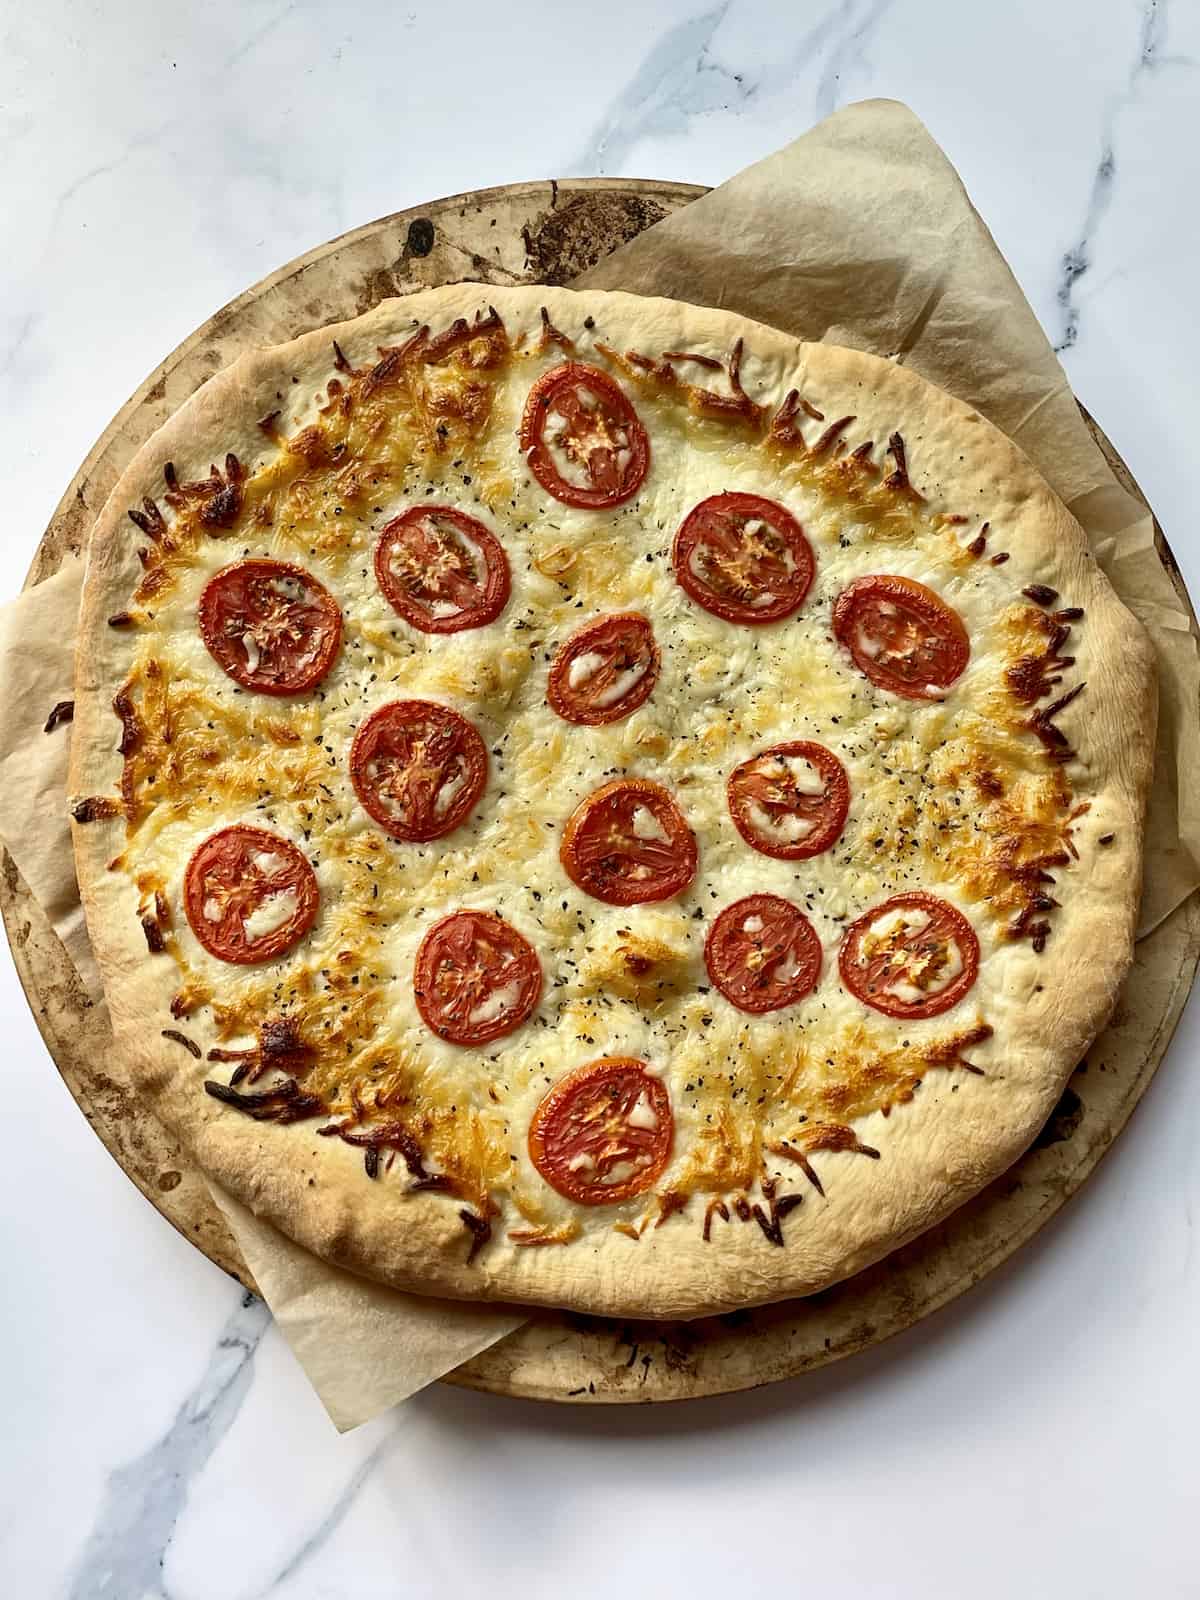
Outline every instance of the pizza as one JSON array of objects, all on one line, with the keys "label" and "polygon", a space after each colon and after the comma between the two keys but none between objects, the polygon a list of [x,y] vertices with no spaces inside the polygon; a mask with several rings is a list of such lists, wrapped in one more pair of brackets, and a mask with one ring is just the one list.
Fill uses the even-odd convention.
[{"label": "pizza", "polygon": [[463,284],[411,296],[241,360],[206,383],[134,458],[94,527],[80,627],[70,801],[82,893],[116,1031],[145,1097],[208,1174],[266,1219],[327,1260],[405,1289],[633,1316],[690,1317],[816,1291],[861,1269],[938,1221],[1006,1169],[1033,1139],[1111,1008],[1131,956],[1156,705],[1148,641],[1100,572],[1079,527],[1017,449],[976,413],[891,360],[796,340],[724,312],[617,294]]}]

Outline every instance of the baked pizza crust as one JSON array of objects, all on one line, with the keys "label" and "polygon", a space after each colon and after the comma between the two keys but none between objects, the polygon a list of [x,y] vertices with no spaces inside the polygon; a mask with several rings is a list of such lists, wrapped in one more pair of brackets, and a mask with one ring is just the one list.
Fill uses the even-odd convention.
[{"label": "baked pizza crust", "polygon": [[194,479],[233,451],[251,474],[274,453],[258,425],[271,412],[310,416],[331,375],[333,340],[355,365],[405,340],[418,320],[439,328],[494,304],[509,329],[535,336],[544,306],[553,325],[582,340],[588,319],[613,346],[651,352],[746,347],[760,393],[778,402],[790,387],[818,399],[827,417],[853,416],[851,444],[903,432],[912,484],[935,506],[978,509],[1002,532],[1015,594],[1025,584],[1045,584],[1086,614],[1069,683],[1086,681],[1087,691],[1058,720],[1080,755],[1071,766],[1091,808],[1075,837],[1079,856],[1062,875],[1052,937],[1039,955],[1026,946],[1006,959],[1004,988],[992,995],[989,1017],[1003,1046],[982,1075],[931,1076],[911,1103],[858,1119],[854,1132],[883,1158],[865,1161],[848,1150],[822,1156],[823,1196],[809,1188],[780,1248],[760,1226],[725,1227],[706,1239],[698,1226],[649,1227],[636,1240],[593,1213],[567,1248],[523,1248],[502,1229],[468,1262],[460,1205],[440,1193],[413,1193],[400,1181],[365,1182],[361,1149],[316,1134],[314,1123],[256,1123],[200,1091],[205,1066],[162,1035],[179,977],[171,960],[148,956],[135,885],[108,865],[124,845],[122,820],[73,824],[79,882],[119,1045],[133,1062],[148,1103],[180,1135],[202,1169],[246,1205],[323,1258],[401,1288],[467,1298],[541,1304],[603,1314],[681,1319],[815,1292],[862,1269],[935,1224],[1013,1163],[1042,1126],[1074,1068],[1110,1014],[1130,962],[1140,889],[1142,822],[1151,775],[1156,694],[1149,642],[1099,570],[1081,529],[1019,450],[977,413],[900,366],[848,349],[804,343],[727,313],[627,295],[539,288],[502,290],[462,284],[383,303],[365,316],[244,357],[206,383],[135,456],[95,524],[80,619],[70,801],[119,792],[122,768],[112,697],[128,673],[134,640],[106,620],[126,606],[140,579],[139,538],[126,513],[161,494],[164,461]]}]

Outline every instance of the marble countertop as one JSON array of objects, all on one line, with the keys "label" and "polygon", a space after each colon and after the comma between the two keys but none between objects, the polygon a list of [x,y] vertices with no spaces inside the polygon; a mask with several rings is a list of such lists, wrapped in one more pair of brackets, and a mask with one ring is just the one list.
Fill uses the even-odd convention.
[{"label": "marble countertop", "polygon": [[[531,1597],[751,1593],[781,1577],[815,1595],[988,1599],[1021,1595],[1196,1595],[1199,1271],[1193,1220],[1200,1188],[1200,1015],[1193,1006],[1132,1125],[1081,1195],[1016,1259],[948,1311],[865,1356],[773,1389],[683,1407],[580,1412],[435,1389],[359,1432],[338,1438],[265,1314],[161,1220],[111,1162],[54,1073],[6,956],[0,982],[9,1129],[0,1176],[5,1421],[0,1444],[0,1568],[5,1592],[26,1600],[235,1600],[454,1596],[476,1588]],[[1128,459],[1200,595],[1194,492],[1200,331],[1194,300],[1200,241],[1200,8],[1180,0],[1017,0],[1005,6],[948,6],[940,0],[610,0],[604,5],[215,0],[203,7],[45,0],[7,13],[0,63],[0,154],[6,182],[0,277],[0,413],[7,446],[3,593],[14,593],[61,490],[111,415],[162,356],[217,307],[277,265],[355,224],[445,193],[524,178],[604,173],[718,182],[849,100],[880,94],[907,100],[947,149],[1061,354],[1077,391]]]}]

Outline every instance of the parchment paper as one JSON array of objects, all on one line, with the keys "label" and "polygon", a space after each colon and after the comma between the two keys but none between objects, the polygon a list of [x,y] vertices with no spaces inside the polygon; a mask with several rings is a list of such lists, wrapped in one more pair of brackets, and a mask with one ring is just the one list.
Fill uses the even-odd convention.
[{"label": "parchment paper", "polygon": [[327,1264],[286,1237],[212,1182],[209,1189],[228,1222],[246,1262],[289,1345],[339,1432],[349,1430],[392,1407],[506,1336],[526,1320],[524,1311],[509,1312],[487,1305],[402,1294]]},{"label": "parchment paper", "polygon": [[[848,344],[901,360],[977,407],[1024,447],[1080,520],[1119,593],[1150,629],[1159,657],[1162,702],[1158,763],[1151,805],[1141,937],[1151,930],[1200,883],[1200,669],[1188,621],[1154,551],[1151,518],[1117,482],[1082,422],[1064,374],[1010,272],[944,155],[906,107],[879,101],[853,106],[637,238],[579,280],[581,285],[654,293],[734,310],[804,337]],[[327,1266],[214,1189],[214,1194],[281,1328],[338,1427],[354,1427],[518,1327],[523,1314],[399,1294]],[[0,835],[95,996],[100,988],[81,918],[62,796],[68,731],[41,732],[51,706],[72,694],[72,649],[82,563],[74,562],[0,613]]]},{"label": "parchment paper", "polygon": [[0,832],[33,896],[47,914],[92,1000],[102,1001],[100,974],[91,949],[75,876],[69,828],[64,804],[70,737],[69,723],[44,731],[53,707],[72,698],[72,652],[84,567],[83,560],[68,557],[57,573],[0,610],[0,701],[5,711],[0,736]]}]

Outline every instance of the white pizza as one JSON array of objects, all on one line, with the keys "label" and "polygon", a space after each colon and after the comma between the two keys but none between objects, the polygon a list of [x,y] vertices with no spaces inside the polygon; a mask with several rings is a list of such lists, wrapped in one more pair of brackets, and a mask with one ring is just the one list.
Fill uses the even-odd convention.
[{"label": "white pizza", "polygon": [[1148,643],[1099,570],[1078,526],[1016,448],[976,413],[893,362],[796,340],[726,313],[626,295],[465,285],[418,294],[240,361],[205,385],[132,461],[94,530],[81,625],[71,786],[80,881],[116,1030],[146,1097],[206,1171],[254,1210],[327,1259],[407,1289],[639,1316],[692,1316],[819,1290],[931,1226],[1012,1163],[1036,1133],[1110,1010],[1131,956],[1156,703]]}]

